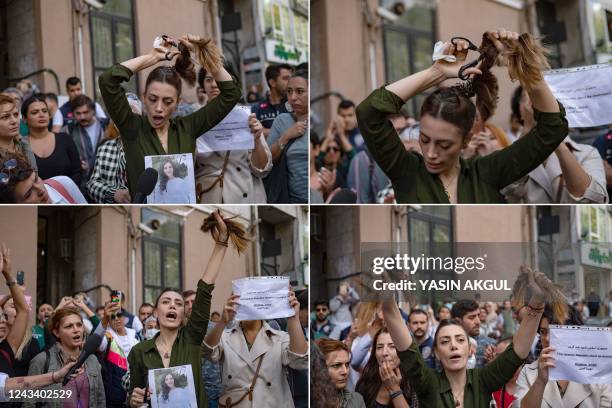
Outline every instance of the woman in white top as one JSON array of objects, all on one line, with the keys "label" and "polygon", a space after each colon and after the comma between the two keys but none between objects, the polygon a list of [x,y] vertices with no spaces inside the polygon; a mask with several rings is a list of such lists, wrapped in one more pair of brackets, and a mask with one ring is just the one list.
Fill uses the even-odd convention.
[{"label": "woman in white top", "polygon": [[[263,127],[252,113],[247,121],[254,138],[254,150],[242,150],[220,151],[204,153],[197,152],[196,165],[196,193],[199,203],[251,204],[268,202],[262,180],[270,171],[272,167],[272,156],[263,133]],[[203,88],[209,102],[217,97],[221,93],[212,75],[201,69],[198,74],[199,85]],[[237,106],[233,109],[242,109]]]},{"label": "woman in white top", "polygon": [[230,329],[224,330],[228,322],[232,321],[235,315],[235,308],[238,304],[239,296],[234,294],[228,299],[221,318],[207,336],[204,342],[205,356],[214,362],[220,361],[222,365],[221,381],[225,392],[219,399],[219,406],[232,406],[240,408],[265,407],[294,408],[293,400],[287,379],[287,367],[305,371],[308,367],[308,346],[299,319],[299,303],[294,293],[290,290],[288,302],[295,312],[294,316],[287,318],[287,332],[273,329],[263,320],[242,321]]}]

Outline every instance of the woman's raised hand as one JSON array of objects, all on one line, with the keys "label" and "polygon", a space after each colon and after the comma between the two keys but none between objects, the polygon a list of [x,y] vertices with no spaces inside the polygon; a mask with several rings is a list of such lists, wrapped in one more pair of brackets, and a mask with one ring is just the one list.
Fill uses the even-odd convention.
[{"label": "woman's raised hand", "polygon": [[556,351],[554,347],[548,347],[543,349],[538,359],[538,375],[537,380],[545,384],[549,381],[549,368],[555,367],[555,359],[553,355],[554,351]]},{"label": "woman's raised hand", "polygon": [[295,317],[299,317],[300,304],[296,297],[295,293],[291,287],[290,285],[289,288],[289,293],[288,291],[289,297],[288,295],[289,306],[293,309],[295,313]]},{"label": "woman's raised hand", "polygon": [[393,368],[390,361],[383,361],[379,368],[379,373],[382,383],[389,393],[392,393],[401,390],[401,373],[399,367]]},{"label": "woman's raised hand", "polygon": [[[461,40],[456,41],[456,46],[449,42],[445,43],[445,47],[442,53],[444,55],[453,55],[457,58],[455,62],[449,62],[442,59],[435,61],[433,68],[442,74],[446,79],[458,77],[460,68],[464,65],[467,57],[469,44],[467,41]],[[470,76],[468,75],[482,74],[482,72],[476,67],[465,69],[464,74]]]},{"label": "woman's raised hand", "polygon": [[236,294],[232,294],[228,299],[226,303],[222,314],[221,321],[225,324],[231,322],[235,318],[236,312],[236,306],[240,304],[238,301],[241,295]]},{"label": "woman's raised hand", "polygon": [[220,210],[217,210],[212,213],[217,222],[214,228],[211,232],[213,236],[213,238],[216,242],[220,242],[227,243],[229,236],[228,230],[224,220],[221,215]]},{"label": "woman's raised hand", "polygon": [[176,48],[172,49],[176,43],[172,38],[165,36],[161,37],[161,42],[155,41],[154,46],[150,53],[151,56],[155,58],[157,62],[166,61],[170,61],[180,53]]},{"label": "woman's raised hand", "polygon": [[511,44],[518,41],[519,35],[518,33],[506,30],[507,29],[500,28],[500,29],[487,32],[487,36],[490,38],[500,54],[504,55],[508,50],[505,44]]},{"label": "woman's raised hand", "polygon": [[250,130],[254,137],[258,137],[263,131],[263,126],[259,120],[257,119],[255,114],[251,113],[249,117],[248,123]]},{"label": "woman's raised hand", "polygon": [[3,243],[0,249],[0,270],[8,282],[11,278],[11,266],[10,249]]},{"label": "woman's raised hand", "polygon": [[194,35],[188,34],[178,38],[179,42],[183,44],[189,51],[193,52],[195,51],[195,47],[194,42],[199,41],[203,40],[202,39],[201,37]]}]

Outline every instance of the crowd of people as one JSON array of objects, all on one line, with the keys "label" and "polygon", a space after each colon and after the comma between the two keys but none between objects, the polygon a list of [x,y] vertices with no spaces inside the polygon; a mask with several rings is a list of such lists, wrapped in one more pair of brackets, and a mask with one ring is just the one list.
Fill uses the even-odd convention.
[{"label": "crowd of people", "polygon": [[[307,143],[309,98],[308,65],[273,64],[266,68],[265,75],[269,91],[263,100],[253,92],[249,92],[252,113],[243,125],[253,136],[253,148],[248,150],[200,151],[196,142],[208,131],[215,128],[232,110],[249,103],[242,99],[243,91],[232,68],[223,63],[214,41],[192,36],[183,36],[176,40],[166,36],[148,53],[114,65],[100,76],[98,84],[104,107],[86,95],[78,77],[69,77],[64,84],[68,101],[59,107],[57,94],[42,91],[28,79],[0,93],[0,202],[5,203],[121,204],[133,202],[138,189],[138,181],[145,168],[145,157],[184,154],[193,155],[193,185],[182,184],[180,190],[193,191],[198,203],[308,203]],[[176,194],[176,184],[185,177],[170,160],[158,168],[160,203],[192,203],[186,194]],[[124,83],[139,72],[150,67],[155,67],[147,76],[142,99],[124,90]],[[183,81],[197,86],[198,102],[191,104],[182,97]]]},{"label": "crowd of people", "polygon": [[[400,308],[394,299],[375,302],[361,301],[357,292],[348,281],[341,283],[334,298],[313,301],[311,305],[311,393],[318,392],[313,407],[364,407],[371,408],[394,407],[495,407],[500,408],[603,407],[612,405],[612,384],[580,384],[569,381],[548,381],[548,371],[555,361],[554,349],[550,344],[550,324],[564,324],[579,326],[585,324],[579,301],[567,305],[567,318],[560,322],[553,303],[544,294],[549,281],[541,274],[535,273],[536,279],[530,288],[532,295],[521,308],[509,300],[501,302],[478,302],[473,299],[450,300],[429,305],[400,302]],[[596,304],[599,315],[612,315],[609,301]],[[331,382],[334,386],[323,386]]]},{"label": "crowd of people", "polygon": [[[443,53],[447,58],[437,59],[431,67],[376,90],[356,107],[352,101],[344,100],[337,105],[337,113],[322,136],[311,132],[310,178],[312,203],[520,203],[531,204],[554,203],[607,203],[612,182],[612,127],[603,131],[591,146],[572,140],[562,104],[557,103],[541,72],[549,68],[545,50],[531,35],[499,30],[485,33],[480,48],[464,40],[446,43]],[[499,86],[491,67],[500,64],[505,65],[511,78],[520,82],[508,104],[512,112],[508,129],[504,131],[490,121],[497,107]],[[479,64],[461,73],[470,77],[453,86],[447,86],[443,81],[456,80],[465,62],[469,48],[480,52]],[[403,108],[405,103],[425,91],[428,92],[420,107],[420,121],[416,122]]]},{"label": "crowd of people", "polygon": [[[152,388],[148,378],[149,370],[189,365],[193,375],[193,385],[198,407],[256,407],[261,406],[308,407],[308,306],[307,291],[297,296],[290,288],[287,303],[296,312],[293,317],[267,321],[235,321],[236,306],[241,302],[238,295],[230,296],[221,312],[211,311],[211,300],[231,233],[221,215],[215,211],[215,226],[211,231],[215,246],[195,290],[180,291],[168,288],[161,292],[154,303],[142,303],[135,315],[126,309],[125,295],[116,291],[97,308],[84,292],[63,297],[56,306],[46,302],[30,307],[26,301],[25,288],[17,282],[12,271],[10,251],[3,245],[0,249],[0,268],[11,294],[1,297],[0,340],[0,402],[1,406],[48,407],[135,407],[150,406]],[[162,383],[159,401],[166,407],[188,406],[187,390],[178,377],[167,374]],[[101,343],[76,371],[70,372],[82,354],[88,338],[98,334],[102,339]],[[63,399],[15,394],[19,390],[71,391]],[[32,327],[28,323],[35,310],[37,323]]]}]

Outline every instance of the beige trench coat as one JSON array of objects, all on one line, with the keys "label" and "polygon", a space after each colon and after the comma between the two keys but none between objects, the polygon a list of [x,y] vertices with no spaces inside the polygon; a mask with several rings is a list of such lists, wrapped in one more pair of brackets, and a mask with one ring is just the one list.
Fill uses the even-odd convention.
[{"label": "beige trench coat", "polygon": [[236,407],[243,408],[293,408],[294,404],[287,379],[287,367],[300,370],[308,369],[308,354],[297,354],[290,351],[289,346],[290,339],[288,333],[272,329],[265,321],[250,350],[249,350],[240,325],[225,330],[218,345],[213,348],[204,343],[204,356],[214,362],[221,362],[221,376],[224,393],[220,398],[220,403],[230,396],[233,402],[239,400],[249,388],[254,377],[260,356],[264,355],[258,378],[254,388],[253,400],[249,401],[248,396]]},{"label": "beige trench coat", "polygon": [[[509,203],[530,203],[535,204],[556,203],[562,170],[557,156],[553,153],[547,159],[546,167],[542,164],[520,180],[504,188],[501,192],[506,198]],[[576,197],[569,193],[565,185],[560,196],[560,203],[572,204],[581,203],[597,203],[602,204],[608,202],[605,173],[601,156],[595,148],[588,145],[575,143],[568,137],[564,141],[570,148],[577,160],[591,179],[590,183],[582,197]]]},{"label": "beige trench coat", "polygon": [[[599,384],[587,385],[570,382],[563,397],[563,399],[555,382],[548,382],[545,388],[542,401],[541,408],[595,408],[612,407],[612,384]],[[520,407],[520,401],[527,393],[537,378],[537,361],[523,367],[517,379],[517,390],[516,394],[518,401],[513,402],[513,407]]]},{"label": "beige trench coat", "polygon": [[[252,163],[251,158],[252,150],[235,150],[230,153],[223,180],[223,189],[218,182],[214,188],[200,196],[200,203],[254,204],[267,202],[266,195],[262,179],[272,170],[272,156],[262,132],[260,136],[260,142],[266,153],[267,162],[263,169],[258,168]],[[195,170],[196,182],[196,192],[209,188],[218,178],[221,173],[227,152],[197,153]]]}]

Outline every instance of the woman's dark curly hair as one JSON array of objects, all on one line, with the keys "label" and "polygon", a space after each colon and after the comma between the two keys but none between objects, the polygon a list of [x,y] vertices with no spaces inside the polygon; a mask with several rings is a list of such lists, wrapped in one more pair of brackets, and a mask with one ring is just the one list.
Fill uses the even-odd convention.
[{"label": "woman's dark curly hair", "polygon": [[[489,37],[488,33],[484,33],[479,49],[482,59],[479,68],[482,73],[463,83],[450,87],[442,87],[430,94],[422,104],[420,116],[429,115],[435,118],[439,118],[456,126],[464,138],[468,136],[473,125],[477,109],[485,123],[494,113],[497,106],[499,88],[497,79],[491,70],[495,65],[508,67],[509,76],[513,80],[520,79],[523,86],[527,91],[543,80],[542,71],[550,68],[547,59],[548,52],[535,37],[527,33],[520,35],[518,41],[500,40],[507,51],[502,55]],[[469,99],[475,96],[475,104]]]}]

